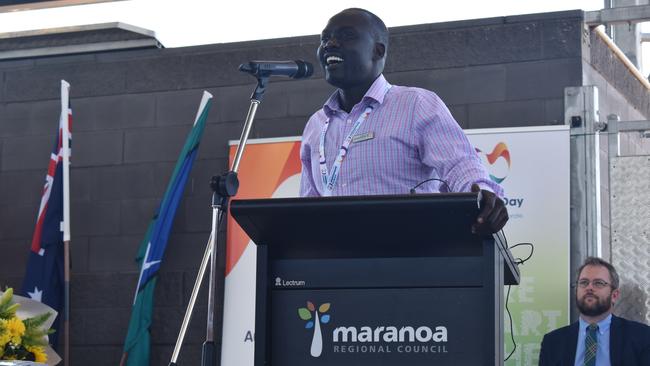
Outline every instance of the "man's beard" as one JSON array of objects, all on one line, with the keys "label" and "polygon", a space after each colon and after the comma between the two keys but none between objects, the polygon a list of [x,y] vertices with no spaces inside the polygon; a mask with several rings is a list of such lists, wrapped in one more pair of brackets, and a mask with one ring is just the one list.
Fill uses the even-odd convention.
[{"label": "man's beard", "polygon": [[595,302],[591,304],[587,304],[586,299],[587,294],[580,299],[577,299],[577,306],[581,314],[588,316],[598,316],[603,314],[607,312],[611,309],[612,304],[611,299],[611,294],[608,296],[603,298],[593,295]]}]

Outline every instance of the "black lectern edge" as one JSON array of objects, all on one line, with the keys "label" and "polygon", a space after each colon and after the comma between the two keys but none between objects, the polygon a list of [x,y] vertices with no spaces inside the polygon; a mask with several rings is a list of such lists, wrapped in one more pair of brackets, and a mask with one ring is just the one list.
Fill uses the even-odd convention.
[{"label": "black lectern edge", "polygon": [[492,237],[497,247],[504,259],[504,266],[507,267],[504,274],[504,285],[519,285],[520,281],[520,273],[519,268],[511,252],[507,246],[507,242],[503,233],[503,230],[499,232],[492,235]]},{"label": "black lectern edge", "polygon": [[411,197],[415,200],[434,197],[438,200],[443,200],[456,201],[460,199],[476,201],[478,207],[478,193],[474,192],[453,192],[449,193],[430,193],[408,194],[393,194],[371,195],[339,196],[322,197],[320,196],[276,198],[236,198],[232,201],[246,201],[248,205],[255,205],[259,203],[263,203],[272,207],[274,202],[282,203],[293,200],[298,199],[306,204],[313,203],[319,204],[320,203],[325,204],[333,202],[347,202],[351,204],[363,203],[372,200],[375,204],[378,202],[393,201],[404,198]]}]

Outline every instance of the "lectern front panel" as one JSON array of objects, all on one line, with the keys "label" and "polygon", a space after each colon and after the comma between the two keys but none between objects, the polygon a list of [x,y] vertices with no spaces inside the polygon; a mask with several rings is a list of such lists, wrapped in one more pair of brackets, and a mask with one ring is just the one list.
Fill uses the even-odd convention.
[{"label": "lectern front panel", "polygon": [[503,293],[504,273],[510,284],[518,283],[519,275],[511,255],[501,240],[473,235],[470,229],[478,214],[477,193],[394,196],[339,197],[232,201],[231,212],[241,226],[258,246],[255,342],[255,366],[334,366],[503,365]]},{"label": "lectern front panel", "polygon": [[355,366],[362,365],[392,365],[396,366],[439,365],[479,365],[484,363],[484,345],[486,341],[477,329],[481,329],[485,319],[481,310],[483,293],[481,288],[421,288],[399,289],[386,288],[359,290],[273,290],[271,297],[271,328],[270,341],[272,365],[292,366],[317,365]]}]

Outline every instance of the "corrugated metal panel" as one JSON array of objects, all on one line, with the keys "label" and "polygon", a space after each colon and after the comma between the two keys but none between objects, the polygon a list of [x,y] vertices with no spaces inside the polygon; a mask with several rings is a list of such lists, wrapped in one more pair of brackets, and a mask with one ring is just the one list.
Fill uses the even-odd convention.
[{"label": "corrugated metal panel", "polygon": [[622,296],[615,310],[617,314],[629,319],[650,323],[650,156],[636,156],[634,157],[620,157],[611,159],[611,218],[612,240],[612,263],[620,273],[622,285],[621,290]]}]

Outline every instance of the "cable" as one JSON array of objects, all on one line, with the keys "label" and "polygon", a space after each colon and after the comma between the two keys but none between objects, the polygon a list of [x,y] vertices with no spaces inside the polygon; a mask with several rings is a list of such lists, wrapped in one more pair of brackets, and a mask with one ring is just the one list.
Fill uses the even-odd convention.
[{"label": "cable", "polygon": [[531,250],[529,255],[524,259],[518,258],[515,259],[515,263],[518,265],[522,265],[527,261],[531,259],[534,253],[534,245],[531,243],[527,242],[523,242],[512,246],[508,249],[512,249],[519,246],[525,245],[530,246]]},{"label": "cable", "polygon": [[[510,325],[510,331],[513,348],[512,350],[504,360],[504,362],[509,360],[511,356],[515,353],[517,346],[514,336],[513,324],[512,315],[508,306],[509,300],[509,296],[511,288],[511,285],[509,285],[507,291],[505,305],[506,312],[508,316]],[[515,264],[518,266],[522,265],[526,262],[531,259],[534,253],[534,245],[528,242],[524,242],[516,244],[508,248],[507,239],[502,229],[501,232],[505,242],[505,246],[510,250],[519,246],[525,245],[530,246],[531,250],[529,255],[525,259],[517,258],[515,260]]]},{"label": "cable", "polygon": [[513,349],[508,356],[504,359],[504,363],[509,360],[509,358],[513,355],[516,350],[517,346],[517,342],[516,344],[514,337],[513,325],[512,316],[508,307],[509,296],[511,287],[509,284],[506,297],[505,308],[509,319],[510,327],[511,338],[513,345]]},{"label": "cable", "polygon": [[451,189],[448,183],[444,180],[436,178],[431,178],[420,182],[415,186],[409,190],[410,194],[414,194],[416,193],[416,189],[422,185],[423,184],[432,181],[438,181],[444,183],[444,184],[447,188],[448,191],[451,192]]}]

